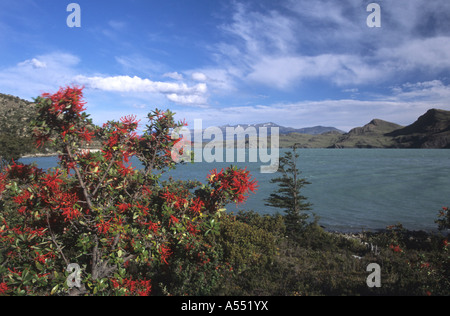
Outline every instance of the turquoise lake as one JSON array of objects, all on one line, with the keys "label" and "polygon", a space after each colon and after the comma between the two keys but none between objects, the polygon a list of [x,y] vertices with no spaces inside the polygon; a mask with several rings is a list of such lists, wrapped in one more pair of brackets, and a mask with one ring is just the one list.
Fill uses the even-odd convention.
[{"label": "turquoise lake", "polygon": [[[313,205],[313,212],[320,217],[319,223],[329,230],[346,231],[377,230],[393,224],[402,223],[404,227],[413,230],[436,230],[435,219],[443,206],[450,206],[450,150],[400,149],[299,149],[299,168],[302,172],[302,176],[311,182],[302,192]],[[257,194],[250,196],[246,204],[241,206],[229,205],[229,211],[252,210],[262,214],[272,214],[283,211],[265,206],[265,200],[277,187],[269,181],[278,174],[260,174],[261,163],[233,163],[240,167],[246,167],[260,184]],[[228,167],[232,163],[195,163],[180,166],[169,174],[176,179],[205,181],[210,170]],[[56,157],[28,158],[20,160],[24,163],[36,162],[40,168],[48,168],[56,166]],[[286,150],[280,150],[280,155]]]}]

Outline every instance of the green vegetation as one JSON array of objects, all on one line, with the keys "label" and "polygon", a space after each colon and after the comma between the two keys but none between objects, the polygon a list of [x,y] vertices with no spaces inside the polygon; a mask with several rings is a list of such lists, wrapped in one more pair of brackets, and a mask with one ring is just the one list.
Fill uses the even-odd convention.
[{"label": "green vegetation", "polygon": [[[147,133],[139,137],[136,132],[138,122],[134,116],[123,117],[120,122],[110,121],[101,128],[93,128],[84,109],[82,89],[68,87],[53,95],[46,94],[36,99],[38,114],[32,123],[34,136],[39,144],[50,142],[63,151],[57,168],[45,171],[36,167],[14,163],[0,171],[0,295],[234,295],[300,296],[323,295],[431,295],[448,296],[450,292],[450,264],[449,245],[450,213],[448,207],[441,210],[436,221],[440,233],[410,232],[398,224],[378,233],[345,234],[328,232],[318,225],[318,220],[308,221],[309,202],[300,192],[308,182],[300,177],[301,173],[296,164],[297,151],[287,152],[280,162],[280,177],[273,180],[280,188],[268,197],[268,204],[282,209],[286,215],[260,215],[254,212],[224,213],[224,206],[233,203],[242,203],[258,186],[249,173],[234,167],[209,173],[206,184],[190,181],[160,180],[161,173],[176,166],[171,159],[171,150],[179,140],[167,136],[171,130],[183,124],[174,121],[172,112],[155,110],[148,117]],[[369,287],[367,267],[375,262],[381,268],[381,287]],[[84,144],[93,142],[96,133],[102,141],[103,151],[95,153],[77,151]],[[80,270],[80,286],[73,285],[68,265],[76,263]],[[130,156],[137,156],[146,167],[142,170],[135,170],[129,162]],[[20,123],[5,129],[19,131]],[[8,117],[20,121],[20,116],[10,113]],[[382,122],[373,122],[376,127],[388,127]],[[377,133],[369,128],[360,133]],[[17,155],[12,147],[6,153]],[[23,137],[19,132],[12,136]]]},{"label": "green vegetation", "polygon": [[1,164],[4,165],[11,162],[13,159],[17,159],[26,153],[31,153],[35,151],[31,135],[31,131],[29,124],[32,118],[35,114],[31,103],[12,96],[0,94],[0,154]]},{"label": "green vegetation", "polygon": [[[429,234],[422,232],[410,232],[399,226],[390,227],[386,231],[377,233],[345,234],[325,232],[317,223],[306,226],[302,234],[295,239],[286,237],[286,218],[280,215],[270,216],[263,216],[253,212],[234,214],[223,219],[220,236],[216,239],[225,249],[224,260],[234,267],[232,274],[217,289],[216,295],[257,295],[278,296],[367,295],[448,296],[450,292],[450,262],[448,238],[441,234]],[[381,268],[381,288],[369,288],[366,283],[370,273],[365,270],[370,263],[378,263]]]},{"label": "green vegetation", "polygon": [[342,136],[342,134],[335,132],[330,132],[318,135],[314,135],[295,133],[288,134],[284,135],[280,135],[280,147],[285,148],[289,148],[297,145],[298,147],[305,148],[325,148],[332,147]]},{"label": "green vegetation", "polygon": [[281,177],[272,179],[270,183],[278,183],[279,189],[274,193],[272,193],[267,201],[267,206],[283,209],[286,214],[285,218],[286,222],[287,233],[291,236],[297,237],[304,229],[307,224],[307,220],[310,216],[305,212],[311,210],[311,204],[307,202],[307,198],[301,195],[301,189],[306,185],[311,184],[304,179],[300,177],[301,173],[297,166],[297,162],[299,157],[295,146],[293,150],[294,151],[285,153],[285,156],[280,159],[278,172],[282,174]]}]

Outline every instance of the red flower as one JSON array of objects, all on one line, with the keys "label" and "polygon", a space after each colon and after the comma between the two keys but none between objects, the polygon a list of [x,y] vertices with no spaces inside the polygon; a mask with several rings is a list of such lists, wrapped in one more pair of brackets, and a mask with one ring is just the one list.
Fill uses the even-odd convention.
[{"label": "red flower", "polygon": [[50,252],[44,255],[39,254],[39,252],[35,251],[36,256],[35,261],[37,261],[41,263],[41,264],[45,264],[48,259],[56,258],[55,254],[52,252]]},{"label": "red flower", "polygon": [[109,222],[102,221],[96,225],[97,229],[98,229],[99,233],[103,234],[107,234],[109,231],[111,227],[111,223],[110,225],[111,220],[107,221]]},{"label": "red flower", "polygon": [[131,206],[131,204],[127,203],[120,203],[122,204],[118,204],[117,206],[120,212],[123,213],[127,211]]},{"label": "red flower", "polygon": [[162,197],[166,200],[168,204],[171,204],[177,200],[177,196],[174,193],[170,192],[168,188],[167,188],[165,193],[162,194]]},{"label": "red flower", "polygon": [[5,283],[0,283],[0,295],[3,295],[9,290],[7,284]]},{"label": "red flower", "polygon": [[179,223],[179,219],[178,219],[172,215],[171,214],[169,222],[169,226],[173,225],[174,224]]},{"label": "red flower", "polygon": [[80,138],[89,143],[90,141],[91,143],[93,136],[94,138],[94,132],[89,131],[84,127],[82,131],[79,132],[79,134]]},{"label": "red flower", "polygon": [[152,222],[149,222],[148,225],[149,231],[153,232],[155,235],[158,231],[159,227],[159,225]]},{"label": "red flower", "polygon": [[148,186],[144,185],[142,189],[142,195],[145,196],[151,196],[152,194],[152,192]]},{"label": "red flower", "polygon": [[81,116],[81,113],[86,110],[84,107],[86,103],[83,99],[83,95],[82,88],[75,86],[71,87],[67,86],[68,87],[62,88],[56,93],[52,95],[48,93],[42,94],[42,98],[49,99],[52,101],[52,108],[49,110],[54,114],[65,113],[70,114],[74,116]]},{"label": "red flower", "polygon": [[197,199],[194,199],[190,208],[193,213],[196,214],[200,214],[205,205],[205,203],[199,198],[195,198]]},{"label": "red flower", "polygon": [[120,120],[124,126],[124,128],[130,131],[134,131],[137,128],[140,121],[141,120],[137,120],[137,117],[134,115],[130,115],[120,118]]},{"label": "red flower", "polygon": [[128,167],[124,166],[123,162],[119,161],[118,164],[119,168],[119,172],[123,177],[127,177],[126,176],[133,173],[134,169],[135,168],[131,167],[131,162]]},{"label": "red flower", "polygon": [[135,207],[137,207],[143,214],[143,216],[147,216],[149,213],[148,214],[149,208],[146,206],[142,205],[138,202],[139,203],[136,203]]},{"label": "red flower", "polygon": [[20,205],[28,201],[30,198],[32,194],[27,190],[26,190],[22,192],[22,193],[15,197],[13,197],[14,202],[19,205]]},{"label": "red flower", "polygon": [[169,248],[163,245],[160,246],[161,263],[165,263],[166,265],[170,264],[167,262],[167,260],[173,253]]},{"label": "red flower", "polygon": [[193,235],[197,235],[199,232],[198,228],[197,230],[197,225],[191,224],[193,223],[188,222],[186,225],[186,228],[189,233]]},{"label": "red flower", "polygon": [[149,296],[151,293],[152,286],[151,284],[151,280],[141,280],[133,281],[131,278],[129,279],[124,278],[120,282],[116,280],[115,279],[111,280],[113,287],[113,288],[117,289],[122,288],[126,289],[128,293],[126,295],[130,294],[132,295],[145,296]]},{"label": "red flower", "polygon": [[391,244],[390,246],[390,250],[391,248],[394,252],[399,253],[403,252],[403,251],[400,247],[399,245],[395,246]]},{"label": "red flower", "polygon": [[13,164],[9,167],[8,171],[8,175],[10,178],[24,180],[28,180],[32,176],[38,176],[38,175],[43,173],[42,169],[39,169],[33,166],[18,164],[17,163],[13,161]]},{"label": "red flower", "polygon": [[0,173],[0,197],[1,195],[5,190],[6,188],[6,183],[7,175],[3,173]]},{"label": "red flower", "polygon": [[63,179],[62,181],[59,177],[60,175],[58,170],[55,174],[47,174],[46,176],[41,179],[41,183],[42,187],[49,191],[53,193],[59,191],[60,189],[60,185],[63,184]]},{"label": "red flower", "polygon": [[251,192],[255,192],[258,188],[257,181],[251,179],[250,173],[246,169],[242,170],[231,168],[229,168],[224,171],[223,169],[217,174],[217,170],[213,170],[208,177],[209,183],[215,188],[212,194],[213,197],[217,197],[223,195],[223,193],[227,193],[230,195],[230,199],[238,204],[244,203],[248,198],[247,194]]},{"label": "red flower", "polygon": [[430,266],[430,263],[426,262],[424,263],[422,263],[420,267],[423,268],[430,268],[431,264]]}]

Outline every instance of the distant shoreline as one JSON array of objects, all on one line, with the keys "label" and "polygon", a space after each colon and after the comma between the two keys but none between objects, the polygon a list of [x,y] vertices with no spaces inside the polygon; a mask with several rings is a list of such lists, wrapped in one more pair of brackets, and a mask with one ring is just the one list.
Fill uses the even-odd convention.
[{"label": "distant shoreline", "polygon": [[[60,155],[62,153],[54,152],[52,153],[44,153],[28,154],[21,156],[21,159],[37,158],[50,157],[56,157]],[[89,151],[94,153],[97,152],[101,151],[101,149],[81,149],[78,151]]]},{"label": "distant shoreline", "polygon": [[[360,147],[349,147],[339,148],[333,147],[335,148],[325,147],[298,147],[298,149],[315,149],[338,150],[361,149],[378,150],[376,149],[399,150],[450,150],[450,148],[391,148],[385,147],[387,148],[379,147],[381,148],[375,147],[370,148]],[[43,153],[27,154],[20,157],[20,159],[38,158],[51,157],[57,157],[62,153],[58,153],[52,152],[54,153]],[[222,149],[243,149],[245,148],[231,147],[222,147],[224,148],[216,147]],[[81,149],[84,150],[88,150],[92,152],[98,152],[102,149]],[[279,149],[288,149],[292,148],[292,146],[280,146]],[[247,146],[245,149],[249,149]]]}]

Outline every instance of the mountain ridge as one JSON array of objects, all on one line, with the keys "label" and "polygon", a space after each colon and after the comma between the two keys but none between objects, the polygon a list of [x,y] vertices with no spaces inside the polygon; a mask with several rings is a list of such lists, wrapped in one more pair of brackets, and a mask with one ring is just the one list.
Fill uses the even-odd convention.
[{"label": "mountain ridge", "polygon": [[[290,147],[295,146],[306,148],[450,148],[450,111],[432,108],[422,115],[413,123],[407,126],[403,126],[380,119],[374,119],[362,127],[356,127],[346,133],[336,128],[320,126],[301,128],[284,127],[273,122],[254,124],[246,124],[226,125],[219,128],[226,134],[226,127],[236,128],[240,126],[245,130],[250,127],[255,127],[257,131],[261,127],[280,127],[280,147]],[[35,114],[33,103],[14,96],[0,93],[0,136],[4,137],[3,142],[12,142],[11,137],[21,138],[30,136],[30,131],[27,124]]]},{"label": "mountain ridge", "polygon": [[229,124],[218,127],[224,132],[226,131],[226,128],[236,128],[241,127],[245,129],[250,127],[254,127],[258,129],[262,127],[269,127],[267,128],[277,127],[280,129],[279,131],[281,135],[296,133],[314,135],[318,135],[330,132],[337,132],[342,134],[346,133],[334,127],[316,126],[311,127],[297,128],[287,127],[277,124],[273,122],[264,122],[266,123],[250,124],[241,124],[229,125]]},{"label": "mountain ridge", "polygon": [[[317,137],[309,139],[305,143],[305,140],[299,138],[299,142],[294,143],[299,147],[314,148],[311,144],[318,143],[327,148],[426,148],[430,149],[435,148],[439,149],[450,148],[450,111],[438,109],[430,109],[413,123],[407,126],[403,126],[379,119],[375,119],[361,127],[357,127],[337,138],[330,139],[330,143],[326,144]],[[284,142],[283,146],[287,146],[286,142]]]}]

